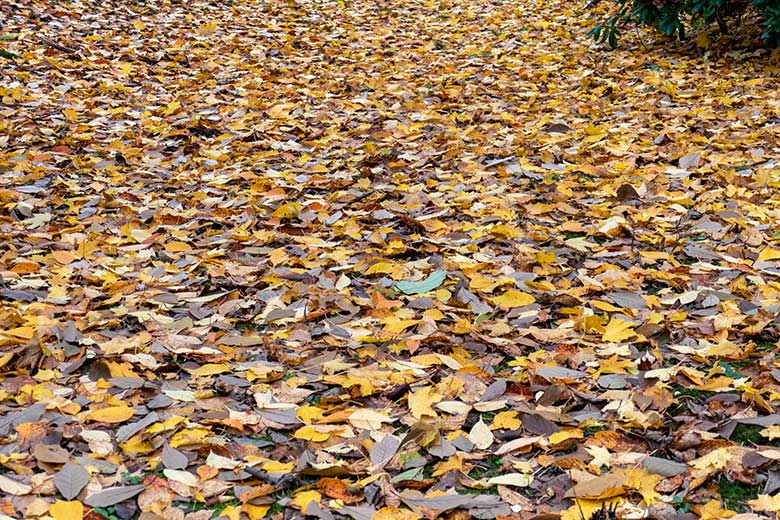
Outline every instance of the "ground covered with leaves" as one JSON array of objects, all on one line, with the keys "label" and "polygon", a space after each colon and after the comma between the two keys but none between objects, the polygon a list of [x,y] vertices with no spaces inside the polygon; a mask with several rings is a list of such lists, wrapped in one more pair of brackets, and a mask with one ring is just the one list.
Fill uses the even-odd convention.
[{"label": "ground covered with leaves", "polygon": [[769,519],[780,509],[780,321],[780,216],[778,54],[699,36],[698,47],[624,37],[626,49],[610,53],[593,46],[584,34],[603,13],[564,0],[494,1],[402,0],[188,2],[5,0],[0,7],[0,366],[0,518],[192,520],[311,517],[389,520],[486,518]]}]

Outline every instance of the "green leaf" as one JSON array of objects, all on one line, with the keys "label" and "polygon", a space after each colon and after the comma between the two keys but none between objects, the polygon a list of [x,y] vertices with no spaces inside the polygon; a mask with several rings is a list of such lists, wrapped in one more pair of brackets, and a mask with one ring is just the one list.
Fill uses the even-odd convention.
[{"label": "green leaf", "polygon": [[447,272],[439,270],[432,272],[425,280],[411,282],[407,281],[400,281],[395,284],[395,288],[404,294],[411,295],[429,292],[440,286],[446,278]]}]

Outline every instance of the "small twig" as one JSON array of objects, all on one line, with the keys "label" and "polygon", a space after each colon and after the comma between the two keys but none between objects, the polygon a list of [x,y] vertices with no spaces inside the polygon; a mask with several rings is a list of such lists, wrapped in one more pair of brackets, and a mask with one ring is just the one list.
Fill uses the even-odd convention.
[{"label": "small twig", "polygon": [[274,486],[278,489],[287,484],[293,483],[297,481],[297,477],[295,473],[288,473],[277,479],[272,477],[266,473],[251,466],[246,466],[242,468],[245,472],[258,479]]},{"label": "small twig", "polygon": [[344,203],[343,203],[342,207],[343,207],[360,202],[360,201],[369,197],[375,193],[375,192],[371,191],[367,191]]},{"label": "small twig", "polygon": [[53,48],[69,54],[76,54],[79,52],[78,49],[75,49],[61,45],[57,43],[42,36],[37,36],[40,41]]}]

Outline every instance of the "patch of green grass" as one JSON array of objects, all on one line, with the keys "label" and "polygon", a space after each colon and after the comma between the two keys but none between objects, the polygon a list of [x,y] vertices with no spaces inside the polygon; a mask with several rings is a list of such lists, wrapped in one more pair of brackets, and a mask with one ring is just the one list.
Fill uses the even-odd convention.
[{"label": "patch of green grass", "polygon": [[277,503],[270,504],[270,508],[266,514],[267,517],[272,517],[275,515],[283,513],[285,509],[284,507]]},{"label": "patch of green grass", "polygon": [[320,395],[313,394],[308,396],[302,401],[306,404],[310,404],[316,406],[320,405],[321,397]]},{"label": "patch of green grass", "polygon": [[586,438],[591,436],[598,432],[607,430],[608,429],[606,425],[597,425],[593,426],[587,426],[583,428],[583,433]]},{"label": "patch of green grass", "polygon": [[704,391],[693,388],[680,387],[673,390],[673,395],[675,398],[686,397],[702,400],[711,397],[717,393],[709,391]]},{"label": "patch of green grass", "polygon": [[513,367],[508,364],[516,358],[511,356],[505,356],[501,362],[493,367],[494,373],[499,374],[506,371],[513,371]]},{"label": "patch of green grass", "polygon": [[468,474],[469,477],[475,480],[478,480],[487,477],[491,476],[494,471],[493,469],[479,465],[477,465],[470,470]]},{"label": "patch of green grass", "polygon": [[496,486],[492,487],[486,488],[485,489],[465,488],[461,488],[457,490],[457,493],[463,495],[498,495],[498,491]]},{"label": "patch of green grass", "polygon": [[14,60],[19,58],[20,57],[16,54],[12,52],[1,49],[0,50],[0,57],[2,57],[9,60]]},{"label": "patch of green grass", "polygon": [[137,485],[142,483],[143,479],[142,475],[132,474],[128,472],[122,472],[121,477],[123,482],[129,485]]},{"label": "patch of green grass", "polygon": [[499,475],[501,472],[500,470],[505,460],[499,456],[492,455],[487,457],[470,470],[469,477],[475,479],[487,478]]},{"label": "patch of green grass", "polygon": [[492,455],[484,459],[483,463],[493,468],[497,469],[503,465],[504,461],[503,457]]},{"label": "patch of green grass", "polygon": [[[757,360],[748,358],[743,360],[738,361],[734,361],[727,363],[720,362],[721,365],[724,365],[724,369],[727,365],[728,366],[733,369],[739,369],[754,366]],[[745,377],[737,372],[738,376],[736,377]],[[723,374],[729,376],[727,372]]]},{"label": "patch of green grass", "polygon": [[484,313],[479,315],[478,315],[476,319],[475,320],[475,324],[480,324],[488,320],[493,319],[493,317],[497,314],[495,313]]},{"label": "patch of green grass", "polygon": [[737,424],[730,438],[731,441],[737,444],[744,446],[760,444],[765,444],[766,440],[760,433],[764,428],[759,425],[741,424]]},{"label": "patch of green grass", "polygon": [[716,394],[715,392],[703,391],[692,388],[680,387],[672,390],[674,398],[678,401],[677,405],[669,409],[669,413],[673,416],[679,415],[689,411],[687,404],[688,400],[692,400],[700,403],[706,399]]},{"label": "patch of green grass", "polygon": [[251,331],[256,331],[264,328],[264,326],[260,324],[256,323],[252,321],[244,321],[242,322],[236,322],[235,326],[236,330],[243,332],[248,330]]},{"label": "patch of green grass", "polygon": [[220,502],[214,505],[211,509],[214,513],[211,518],[217,518],[227,507],[232,506],[237,506],[241,504],[239,500],[234,499],[223,502]]},{"label": "patch of green grass", "polygon": [[121,520],[119,516],[117,515],[116,510],[114,506],[109,506],[111,507],[105,508],[99,507],[92,509],[97,513],[104,518],[108,520]]},{"label": "patch of green grass", "polygon": [[761,490],[761,485],[748,485],[744,483],[736,481],[731,481],[724,476],[720,478],[718,485],[719,492],[726,508],[733,510],[739,513],[744,513],[749,512],[748,501],[756,498]]},{"label": "patch of green grass", "polygon": [[492,423],[494,420],[497,414],[497,412],[493,411],[489,412],[482,412],[480,415],[483,422],[488,425]]},{"label": "patch of green grass", "polygon": [[760,352],[767,352],[775,350],[778,348],[778,343],[776,340],[764,338],[757,338],[753,340],[756,345],[756,350]]},{"label": "patch of green grass", "polygon": [[412,452],[405,453],[401,453],[399,456],[399,460],[403,466],[405,464],[409,461],[421,456],[421,454],[420,453],[416,451],[412,451]]},{"label": "patch of green grass", "polygon": [[481,416],[480,412],[471,411],[468,415],[463,427],[465,431],[465,429],[470,429],[480,420]]}]

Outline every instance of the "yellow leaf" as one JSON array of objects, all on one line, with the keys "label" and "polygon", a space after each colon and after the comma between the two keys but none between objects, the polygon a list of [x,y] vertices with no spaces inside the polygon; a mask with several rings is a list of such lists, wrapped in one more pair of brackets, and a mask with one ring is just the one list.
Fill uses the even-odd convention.
[{"label": "yellow leaf", "polygon": [[151,233],[145,230],[141,229],[134,229],[130,231],[130,235],[136,242],[141,243],[148,239],[151,235]]},{"label": "yellow leaf", "polygon": [[270,509],[270,505],[255,505],[248,503],[243,505],[243,509],[244,513],[246,513],[250,520],[258,520],[264,517]]},{"label": "yellow leaf", "polygon": [[380,337],[387,338],[396,336],[402,333],[408,328],[416,325],[420,323],[420,320],[402,320],[392,315],[384,320],[384,327],[380,333]]},{"label": "yellow leaf", "polygon": [[633,324],[630,322],[622,319],[612,318],[606,327],[605,331],[602,336],[602,341],[614,343],[619,343],[636,335],[633,329]]},{"label": "yellow leaf", "polygon": [[552,264],[555,260],[555,253],[552,251],[541,251],[535,254],[535,258],[537,263],[544,265],[545,264]]},{"label": "yellow leaf", "polygon": [[241,520],[242,507],[238,506],[229,506],[221,511],[220,516],[228,518],[230,520]]},{"label": "yellow leaf", "polygon": [[597,300],[594,300],[589,302],[591,306],[596,309],[608,312],[618,312],[622,310],[622,309],[613,305],[609,303]]},{"label": "yellow leaf", "polygon": [[700,520],[720,520],[736,516],[737,512],[722,508],[720,501],[712,499],[705,504],[694,509],[695,512],[698,508],[698,512]]},{"label": "yellow leaf", "polygon": [[218,28],[218,24],[214,21],[210,21],[203,24],[198,28],[198,32],[202,35],[207,35],[212,33]]},{"label": "yellow leaf", "polygon": [[66,501],[58,500],[49,508],[49,513],[54,520],[79,520],[83,518],[84,514],[84,507],[82,503],[78,501]]},{"label": "yellow leaf", "polygon": [[650,473],[643,468],[633,468],[625,470],[626,478],[625,483],[626,487],[633,489],[641,494],[645,503],[649,505],[658,501],[661,496],[654,488],[663,480],[662,476]]},{"label": "yellow leaf", "polygon": [[496,288],[503,285],[512,285],[515,283],[514,279],[508,277],[504,277],[494,280],[486,277],[476,272],[471,278],[469,286],[472,291],[491,292]]},{"label": "yellow leaf", "polygon": [[700,470],[709,469],[724,469],[732,457],[729,448],[719,448],[712,451],[703,456],[693,460],[689,464],[693,467]]},{"label": "yellow leaf", "polygon": [[366,269],[365,274],[369,275],[374,274],[393,274],[401,271],[398,265],[388,262],[377,262]]},{"label": "yellow leaf", "polygon": [[767,438],[771,441],[775,439],[780,438],[780,425],[771,425],[761,430],[759,433],[763,436]]},{"label": "yellow leaf", "polygon": [[443,396],[437,392],[435,388],[431,386],[427,386],[409,394],[408,403],[412,416],[419,420],[423,415],[434,416],[438,414],[433,410],[432,405],[439,402],[443,399]]},{"label": "yellow leaf", "polygon": [[411,510],[405,509],[401,509],[394,507],[384,507],[372,515],[371,520],[419,520],[423,518],[421,515]]},{"label": "yellow leaf", "polygon": [[323,410],[313,405],[306,404],[298,408],[296,412],[296,416],[305,424],[311,424],[318,421],[323,418],[324,412]]},{"label": "yellow leaf", "polygon": [[137,350],[140,346],[140,337],[129,338],[120,336],[117,336],[106,342],[98,342],[98,345],[105,355],[113,355],[120,354],[128,350]]},{"label": "yellow leaf", "polygon": [[208,437],[211,436],[211,431],[204,428],[193,428],[178,432],[171,437],[170,446],[176,448],[184,446],[189,446],[203,444]]},{"label": "yellow leaf", "polygon": [[447,460],[440,463],[436,465],[432,474],[433,477],[441,476],[448,472],[453,470],[460,471],[464,471],[463,462],[464,462],[462,453],[456,453]]},{"label": "yellow leaf", "polygon": [[275,461],[270,461],[265,463],[262,467],[263,471],[270,473],[288,473],[292,472],[296,464],[292,462],[286,463]]},{"label": "yellow leaf", "polygon": [[135,435],[125,442],[118,445],[126,456],[135,457],[149,453],[156,449],[140,435]]},{"label": "yellow leaf", "polygon": [[299,493],[293,498],[291,503],[303,512],[305,513],[309,504],[312,502],[315,502],[319,505],[321,502],[321,494],[316,491],[311,490]]},{"label": "yellow leaf", "polygon": [[135,68],[133,64],[125,62],[119,65],[120,70],[121,74],[126,75],[130,75],[134,72]]},{"label": "yellow leaf", "polygon": [[284,204],[280,206],[273,212],[273,216],[282,219],[289,219],[297,217],[300,213],[302,209],[302,205],[296,202],[289,202],[291,203]]},{"label": "yellow leaf", "polygon": [[195,369],[187,371],[192,375],[201,377],[219,374],[229,371],[229,367],[224,364],[205,364]]},{"label": "yellow leaf", "polygon": [[34,336],[35,332],[35,328],[26,326],[24,327],[19,327],[3,331],[2,334],[19,338],[24,339],[30,339]]},{"label": "yellow leaf", "polygon": [[182,107],[181,103],[177,101],[173,101],[169,103],[168,103],[164,109],[161,110],[162,114],[166,115],[170,115],[174,113],[179,109]]},{"label": "yellow leaf", "polygon": [[391,423],[395,420],[386,415],[371,409],[362,409],[356,411],[349,415],[348,420],[350,424],[357,428],[369,430],[379,430],[382,426],[383,423]]},{"label": "yellow leaf", "polygon": [[773,496],[761,494],[755,499],[748,501],[748,504],[754,509],[759,511],[780,512],[780,493]]},{"label": "yellow leaf", "polygon": [[705,49],[710,47],[711,43],[711,41],[707,34],[705,32],[701,32],[696,38],[696,45],[701,48]]},{"label": "yellow leaf", "polygon": [[172,241],[165,244],[165,250],[171,253],[188,252],[192,250],[191,246],[185,242],[179,241]]},{"label": "yellow leaf", "polygon": [[134,415],[134,408],[127,406],[112,406],[88,412],[85,418],[86,420],[109,423],[121,423],[126,421]]},{"label": "yellow leaf", "polygon": [[519,429],[521,425],[521,421],[518,417],[518,411],[503,411],[496,415],[490,427],[492,429],[504,429],[515,430]]},{"label": "yellow leaf", "polygon": [[756,263],[775,260],[780,259],[780,250],[766,248],[760,252],[756,260]]},{"label": "yellow leaf", "polygon": [[294,437],[299,439],[308,440],[314,442],[323,442],[330,438],[332,432],[319,430],[316,426],[311,425],[307,425],[300,428],[295,432]]},{"label": "yellow leaf", "polygon": [[554,445],[559,444],[567,440],[572,439],[580,439],[584,437],[584,434],[582,430],[575,428],[571,428],[567,429],[564,429],[558,432],[554,433],[550,435],[549,440],[550,445]]},{"label": "yellow leaf", "polygon": [[462,335],[467,334],[471,332],[473,328],[471,322],[463,318],[456,318],[456,319],[452,327],[452,332],[457,335]]},{"label": "yellow leaf", "polygon": [[509,289],[501,295],[490,299],[494,304],[501,307],[510,308],[526,306],[536,302],[533,296],[527,293],[513,289]]}]

